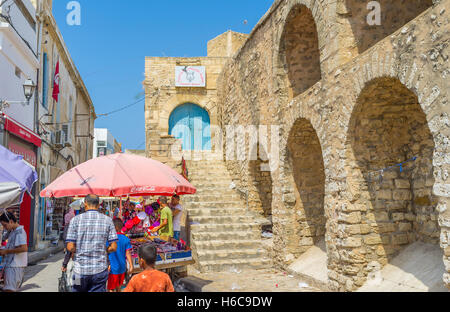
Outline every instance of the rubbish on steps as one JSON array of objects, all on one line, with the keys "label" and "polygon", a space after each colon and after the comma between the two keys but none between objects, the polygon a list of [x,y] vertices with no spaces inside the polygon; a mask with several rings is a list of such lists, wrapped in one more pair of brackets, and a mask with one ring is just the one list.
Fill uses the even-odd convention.
[{"label": "rubbish on steps", "polygon": [[235,189],[236,187],[236,186],[234,182],[231,182],[229,187],[231,188],[229,189]]},{"label": "rubbish on steps", "polygon": [[273,238],[273,233],[265,231],[260,235],[264,238]]},{"label": "rubbish on steps", "polygon": [[234,283],[233,283],[231,287],[231,290],[240,290],[241,288],[238,284]]},{"label": "rubbish on steps", "polygon": [[234,266],[232,266],[229,271],[230,271],[230,273],[240,274],[242,271],[243,270],[239,270]]},{"label": "rubbish on steps", "polygon": [[300,282],[298,285],[299,288],[309,288],[309,285],[306,283]]}]

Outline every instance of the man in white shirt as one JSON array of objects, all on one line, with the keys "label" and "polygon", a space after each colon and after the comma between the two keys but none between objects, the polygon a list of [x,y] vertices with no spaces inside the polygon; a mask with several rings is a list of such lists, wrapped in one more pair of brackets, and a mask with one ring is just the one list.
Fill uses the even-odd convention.
[{"label": "man in white shirt", "polygon": [[170,207],[172,209],[173,217],[173,223],[174,237],[172,237],[176,240],[180,240],[181,224],[181,220],[183,208],[180,204],[180,197],[177,195],[173,195],[171,200]]},{"label": "man in white shirt", "polygon": [[23,226],[19,225],[15,216],[9,212],[5,212],[0,217],[0,221],[3,227],[8,231],[7,244],[6,249],[0,250],[0,254],[3,258],[2,263],[4,267],[4,286],[3,291],[8,292],[16,292],[22,283],[25,269],[28,264],[28,257],[27,236]]}]

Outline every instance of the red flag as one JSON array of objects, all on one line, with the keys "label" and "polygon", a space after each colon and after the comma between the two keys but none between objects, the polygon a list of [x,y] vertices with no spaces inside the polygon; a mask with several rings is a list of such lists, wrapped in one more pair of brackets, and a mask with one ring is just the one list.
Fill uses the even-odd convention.
[{"label": "red flag", "polygon": [[53,91],[52,96],[55,101],[58,102],[58,99],[60,91],[59,87],[60,83],[59,66],[59,60],[58,60],[55,71],[54,80]]}]

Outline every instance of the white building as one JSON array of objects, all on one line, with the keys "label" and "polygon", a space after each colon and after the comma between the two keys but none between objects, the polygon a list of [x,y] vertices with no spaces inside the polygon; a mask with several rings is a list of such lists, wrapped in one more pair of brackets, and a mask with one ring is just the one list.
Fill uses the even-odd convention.
[{"label": "white building", "polygon": [[[39,29],[35,7],[31,0],[7,0],[0,3],[0,101],[2,101],[0,117],[0,144],[17,154],[22,155],[27,162],[37,169],[39,150],[43,141],[37,133],[37,120],[35,96],[31,97],[28,103],[25,97],[23,85],[29,78],[36,86],[39,65],[38,48]],[[35,222],[36,192],[33,190],[33,197],[25,194],[21,206],[11,207],[19,217],[19,223],[24,226],[31,248],[35,239]],[[4,105],[6,100],[8,106]]]},{"label": "white building", "polygon": [[112,154],[122,152],[117,148],[119,148],[117,142],[113,136],[108,129],[103,129],[95,128],[94,131],[94,139],[93,158]]},{"label": "white building", "polygon": [[[36,85],[37,79],[37,71],[39,67],[38,49],[37,37],[38,39],[38,28],[36,18],[36,12],[35,8],[30,0],[7,0],[6,2],[0,1],[3,4],[0,8],[0,100],[13,101],[25,101],[23,85],[26,80],[31,79]],[[30,130],[35,132],[36,124],[36,119],[34,100],[34,95],[28,105],[16,104],[11,104],[9,108],[4,109],[3,112]]]}]

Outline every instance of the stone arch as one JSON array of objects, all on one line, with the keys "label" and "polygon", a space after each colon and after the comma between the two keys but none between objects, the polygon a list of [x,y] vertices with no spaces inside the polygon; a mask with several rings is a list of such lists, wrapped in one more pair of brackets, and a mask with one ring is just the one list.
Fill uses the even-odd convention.
[{"label": "stone arch", "polygon": [[291,186],[294,191],[294,198],[285,198],[285,207],[294,206],[290,222],[287,226],[292,228],[293,234],[286,242],[288,248],[293,255],[300,255],[319,242],[323,239],[326,231],[326,220],[324,208],[325,192],[325,176],[324,163],[322,153],[322,148],[318,137],[316,131],[309,120],[302,118],[297,118],[289,132],[286,148],[287,150],[287,166],[283,173],[288,176]]},{"label": "stone arch", "polygon": [[416,94],[405,86],[398,78],[383,76],[366,82],[358,96],[352,111],[347,130],[346,151],[347,184],[351,195],[346,212],[341,211],[339,218],[340,229],[352,240],[344,254],[352,254],[355,260],[358,255],[364,255],[364,261],[354,262],[353,274],[360,280],[366,276],[370,267],[376,264],[382,267],[409,244],[419,241],[437,245],[440,239],[439,214],[436,208],[441,199],[432,191],[436,183],[434,174],[435,170],[433,163],[436,149],[434,137],[429,125],[427,116]]},{"label": "stone arch", "polygon": [[[250,159],[248,164],[249,170],[250,185],[249,196],[249,205],[250,209],[254,210],[261,214],[268,219],[272,219],[272,192],[273,186],[272,173],[270,169],[269,156],[266,149],[259,144],[256,144],[253,148],[251,155],[253,155],[252,159]],[[271,226],[267,229],[271,230]]]},{"label": "stone arch", "polygon": [[319,40],[319,33],[312,10],[301,2],[294,2],[288,14],[285,18],[285,23],[279,41],[279,45],[277,53],[278,58],[277,62],[282,72],[282,84],[286,88],[285,96],[290,100],[306,91],[322,78],[321,61],[321,56]]},{"label": "stone arch", "polygon": [[[210,113],[199,105],[192,103],[183,103],[174,108],[169,117],[169,126],[168,135],[175,135],[174,129],[177,129],[176,132],[182,131],[178,134],[182,137],[187,136],[183,141],[183,146],[185,143],[190,147],[186,150],[211,150],[211,120]],[[190,118],[194,116],[195,120],[191,118],[188,122],[189,126],[186,123],[186,119],[183,119],[189,114]],[[195,122],[194,128],[190,129]],[[201,124],[196,124],[198,120]],[[199,134],[198,130],[201,130]],[[189,127],[189,129],[185,128]]]},{"label": "stone arch", "polygon": [[208,112],[210,119],[211,125],[217,125],[217,115],[215,109],[215,103],[211,101],[203,100],[195,96],[191,95],[178,94],[173,96],[166,102],[165,101],[164,107],[160,108],[159,113],[158,119],[156,121],[158,125],[157,129],[163,132],[168,133],[169,127],[169,119],[171,114],[177,107],[185,104],[190,103],[197,105]]},{"label": "stone arch", "polygon": [[373,8],[368,9],[368,5],[369,1],[353,0],[345,0],[348,18],[359,53],[362,53],[374,45],[381,40],[387,37],[399,29],[404,25],[419,15],[433,5],[433,0],[400,0],[396,1],[388,0],[378,0],[380,7],[380,24],[369,25],[368,19],[372,22],[371,12],[375,12]]}]

